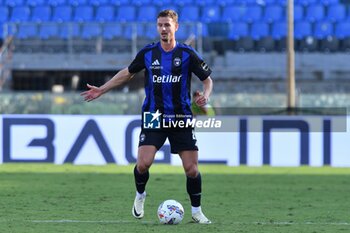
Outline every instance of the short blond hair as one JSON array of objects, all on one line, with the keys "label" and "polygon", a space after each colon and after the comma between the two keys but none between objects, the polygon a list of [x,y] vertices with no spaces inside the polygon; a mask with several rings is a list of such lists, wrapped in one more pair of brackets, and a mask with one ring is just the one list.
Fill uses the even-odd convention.
[{"label": "short blond hair", "polygon": [[168,9],[160,11],[157,17],[157,19],[161,17],[169,17],[173,19],[174,21],[174,22],[178,23],[178,15],[175,11],[170,9]]}]

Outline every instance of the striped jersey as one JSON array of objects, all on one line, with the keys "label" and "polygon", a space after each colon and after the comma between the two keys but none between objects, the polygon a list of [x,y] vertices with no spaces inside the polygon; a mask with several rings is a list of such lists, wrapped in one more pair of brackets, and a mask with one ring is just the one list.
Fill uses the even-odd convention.
[{"label": "striped jersey", "polygon": [[162,113],[170,115],[178,114],[183,115],[192,115],[191,108],[191,76],[193,72],[199,79],[203,81],[211,74],[211,70],[196,51],[191,47],[181,43],[177,43],[174,49],[168,52],[164,51],[161,46],[160,42],[150,44],[141,49],[128,68],[130,73],[136,73],[144,69],[145,69],[145,91],[146,97],[143,104],[142,109],[143,112],[154,112],[158,110]]}]

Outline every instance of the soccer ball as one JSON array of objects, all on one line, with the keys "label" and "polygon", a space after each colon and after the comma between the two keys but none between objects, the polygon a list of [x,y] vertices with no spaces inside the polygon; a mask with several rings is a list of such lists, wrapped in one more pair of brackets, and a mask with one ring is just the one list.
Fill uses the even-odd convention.
[{"label": "soccer ball", "polygon": [[184,209],[182,205],[178,202],[175,200],[167,200],[165,201],[159,205],[157,213],[160,223],[165,224],[176,224],[180,223],[183,219],[184,215]]}]

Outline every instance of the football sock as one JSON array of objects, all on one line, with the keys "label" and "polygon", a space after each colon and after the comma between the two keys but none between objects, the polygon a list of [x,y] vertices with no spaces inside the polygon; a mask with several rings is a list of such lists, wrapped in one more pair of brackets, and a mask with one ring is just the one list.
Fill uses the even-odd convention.
[{"label": "football sock", "polygon": [[144,173],[139,173],[136,166],[134,168],[134,175],[136,188],[138,193],[140,194],[144,193],[146,184],[149,178],[149,173],[148,171]]},{"label": "football sock", "polygon": [[187,176],[187,180],[186,185],[187,191],[190,197],[192,207],[198,207],[202,204],[200,203],[201,201],[201,177],[200,173],[196,176],[198,177],[192,178]]}]

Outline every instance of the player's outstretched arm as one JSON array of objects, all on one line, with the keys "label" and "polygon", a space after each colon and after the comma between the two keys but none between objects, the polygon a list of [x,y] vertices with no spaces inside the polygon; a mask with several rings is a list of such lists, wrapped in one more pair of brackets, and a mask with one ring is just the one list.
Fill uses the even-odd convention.
[{"label": "player's outstretched arm", "polygon": [[207,104],[209,100],[209,97],[212,91],[213,85],[213,83],[211,78],[209,75],[209,77],[205,79],[202,83],[203,83],[203,94],[200,94],[200,92],[195,100],[195,101],[198,106],[203,106]]},{"label": "player's outstretched arm", "polygon": [[114,77],[101,86],[99,87],[93,86],[89,84],[87,84],[88,90],[81,93],[81,96],[83,96],[85,101],[89,102],[99,97],[110,90],[114,88],[119,86],[132,78],[134,74],[131,74],[128,70],[128,68],[123,68],[125,69],[120,70]]}]

